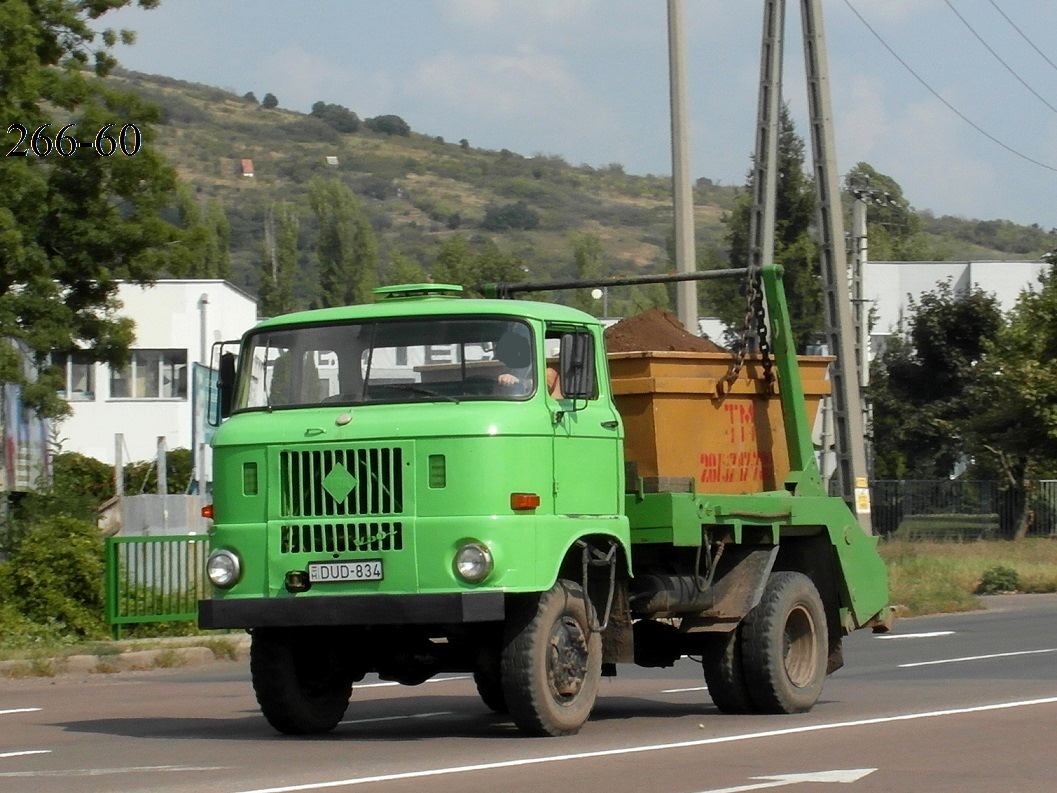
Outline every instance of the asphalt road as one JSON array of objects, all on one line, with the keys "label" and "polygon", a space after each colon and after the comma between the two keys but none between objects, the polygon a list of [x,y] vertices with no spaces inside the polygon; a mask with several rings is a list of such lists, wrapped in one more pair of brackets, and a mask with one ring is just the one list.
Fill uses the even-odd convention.
[{"label": "asphalt road", "polygon": [[328,736],[307,740],[277,736],[259,715],[244,662],[219,662],[192,669],[0,681],[0,790],[4,793],[194,792],[241,793],[272,791],[474,791],[652,793],[739,793],[757,790],[831,791],[843,793],[1005,791],[1051,793],[1057,789],[1057,762],[1053,758],[1053,728],[1057,723],[1057,595],[991,597],[987,612],[901,620],[887,637],[860,631],[846,641],[846,667],[827,679],[822,699],[810,714],[791,716],[725,716],[712,707],[698,665],[686,659],[667,671],[621,667],[617,679],[606,680],[592,719],[578,736],[558,739],[526,739],[479,701],[470,678],[450,675],[411,689],[369,680],[357,686],[344,723]]}]

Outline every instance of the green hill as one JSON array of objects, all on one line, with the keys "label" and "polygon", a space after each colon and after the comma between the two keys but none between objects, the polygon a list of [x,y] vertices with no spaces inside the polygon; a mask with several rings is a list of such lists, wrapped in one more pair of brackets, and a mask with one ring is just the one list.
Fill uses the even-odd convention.
[{"label": "green hill", "polygon": [[[470,141],[452,142],[391,125],[397,134],[376,131],[361,122],[354,132],[340,132],[342,107],[328,104],[326,118],[264,106],[226,90],[119,70],[110,80],[161,106],[164,118],[158,129],[158,147],[200,198],[220,201],[230,222],[233,282],[255,294],[265,214],[269,205],[281,200],[305,207],[301,255],[303,267],[311,267],[311,233],[305,186],[314,175],[329,175],[343,180],[355,191],[378,237],[383,274],[390,255],[396,251],[430,269],[441,242],[455,234],[493,241],[504,253],[518,255],[533,280],[569,276],[573,263],[571,233],[593,233],[601,242],[606,275],[668,268],[667,244],[672,224],[670,177],[628,175],[618,164],[599,169],[568,164],[559,156],[476,149]],[[1057,245],[1057,234],[1004,221],[975,221],[924,214],[923,219],[929,257],[948,259],[1035,259]],[[723,219],[741,188],[699,179],[694,194],[698,255],[725,256]],[[252,160],[253,176],[242,175],[241,161]],[[309,300],[310,286],[302,285],[301,299]]]}]

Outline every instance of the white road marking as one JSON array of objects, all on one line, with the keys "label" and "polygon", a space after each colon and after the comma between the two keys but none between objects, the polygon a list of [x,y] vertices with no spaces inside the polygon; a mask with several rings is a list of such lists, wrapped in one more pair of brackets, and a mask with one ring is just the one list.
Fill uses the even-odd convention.
[{"label": "white road marking", "polygon": [[954,635],[955,631],[946,630],[944,631],[938,631],[902,634],[876,634],[874,638],[885,640],[898,639],[931,638]]},{"label": "white road marking", "polygon": [[429,712],[425,713],[412,714],[404,716],[392,716],[353,720],[343,720],[338,724],[362,724],[378,722],[395,721],[407,719],[424,718],[439,716],[453,715],[452,712]]},{"label": "white road marking", "polygon": [[1042,654],[1057,652],[1057,648],[1025,651],[1020,651],[974,656],[900,664],[898,668],[907,668],[955,663],[989,659]]},{"label": "white road marking", "polygon": [[[400,686],[404,684],[393,681],[383,681],[383,682],[364,684],[354,684],[354,689],[362,689],[378,687],[385,687]],[[423,684],[471,679],[472,675],[460,675],[462,676],[436,677],[426,680]]]},{"label": "white road marking", "polygon": [[753,791],[779,787],[802,783],[850,783],[855,782],[876,771],[876,767],[867,769],[854,769],[788,774],[782,775],[754,777],[750,779],[761,780],[759,784],[749,784],[718,789],[711,789],[699,793],[747,793]]},{"label": "white road marking", "polygon": [[72,777],[79,776],[103,776],[126,773],[186,772],[199,772],[229,770],[227,767],[160,766],[143,767],[96,768],[44,771],[0,772],[0,778]]},{"label": "white road marking", "polygon": [[42,710],[42,708],[36,707],[26,707],[28,708],[23,708],[0,710],[0,715],[7,715],[23,713],[34,712],[38,712]]},{"label": "white road marking", "polygon": [[24,751],[18,751],[14,752],[0,753],[0,758],[7,758],[31,755],[51,753],[52,750],[26,750]]},{"label": "white road marking", "polygon": [[670,743],[622,747],[611,749],[571,754],[554,755],[471,765],[439,768],[288,786],[248,790],[239,793],[295,793],[302,791],[329,789],[371,783],[414,779],[559,762],[714,745],[767,738],[938,717],[993,711],[1057,703],[1057,696],[1044,698],[951,709],[804,726]]},{"label": "white road marking", "polygon": [[699,687],[679,688],[663,690],[660,692],[665,694],[672,693],[679,693],[703,691],[708,691],[707,686],[697,686]]}]

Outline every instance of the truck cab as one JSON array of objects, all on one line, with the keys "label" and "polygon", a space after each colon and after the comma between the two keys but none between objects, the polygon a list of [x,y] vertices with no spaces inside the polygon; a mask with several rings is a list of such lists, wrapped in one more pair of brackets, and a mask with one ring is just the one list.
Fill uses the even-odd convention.
[{"label": "truck cab", "polygon": [[[419,682],[439,670],[471,667],[494,679],[492,645],[499,645],[510,595],[550,590],[563,570],[581,567],[586,546],[605,554],[616,548],[625,571],[629,562],[629,524],[623,510],[622,424],[611,397],[600,323],[588,315],[567,307],[524,301],[453,299],[455,288],[427,285],[384,290],[377,304],[304,312],[262,322],[242,339],[234,381],[222,387],[224,421],[213,438],[214,483],[211,571],[215,594],[200,604],[200,625],[209,628],[247,628],[254,632],[254,656],[274,655],[269,644],[294,645],[307,656],[342,655],[332,660],[349,680],[373,670],[393,679]],[[287,714],[273,716],[281,730],[314,731],[316,724],[291,725]],[[547,388],[547,367],[558,375],[561,391]],[[486,654],[479,636],[491,633]],[[264,704],[266,715],[282,708]]]}]

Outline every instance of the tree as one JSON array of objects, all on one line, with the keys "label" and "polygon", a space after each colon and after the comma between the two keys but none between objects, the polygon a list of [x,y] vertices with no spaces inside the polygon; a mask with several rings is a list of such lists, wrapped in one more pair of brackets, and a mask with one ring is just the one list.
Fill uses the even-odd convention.
[{"label": "tree", "polygon": [[946,478],[970,451],[964,434],[969,395],[976,387],[979,361],[983,358],[987,340],[995,337],[1004,323],[996,297],[977,288],[958,294],[947,281],[937,284],[936,290],[909,304],[905,330],[887,340],[885,349],[872,366],[869,393],[873,411],[872,430],[875,475],[879,478]]},{"label": "tree", "polygon": [[312,105],[310,114],[342,133],[354,133],[358,131],[361,122],[356,113],[339,104],[329,104],[322,101],[318,101]]},{"label": "tree", "polygon": [[[172,243],[180,232],[161,217],[176,187],[176,172],[165,164],[154,146],[158,110],[135,96],[115,90],[103,79],[117,63],[108,49],[117,42],[132,43],[135,35],[128,31],[95,31],[91,25],[108,11],[131,4],[131,0],[7,0],[0,7],[0,118],[26,128],[25,156],[8,157],[0,171],[0,335],[21,343],[42,373],[36,382],[28,383],[21,357],[7,344],[0,345],[0,381],[23,384],[25,401],[45,415],[63,415],[69,408],[56,394],[62,373],[47,364],[49,352],[82,349],[97,360],[123,364],[134,333],[129,321],[118,315],[117,280],[148,284],[166,267]],[[86,146],[71,150],[73,138],[109,148],[124,132],[126,145],[142,144],[132,157],[118,149],[107,157]],[[140,7],[153,8],[157,0],[139,0]],[[43,156],[29,156],[33,143]]]},{"label": "tree", "polygon": [[255,104],[259,103],[253,91],[250,91],[243,95],[243,100],[250,103]]},{"label": "tree", "polygon": [[265,94],[261,103],[261,107],[265,109],[275,109],[278,105],[278,100],[276,96],[270,92]]},{"label": "tree", "polygon": [[[812,233],[815,216],[815,197],[813,183],[804,171],[805,149],[803,140],[797,135],[787,107],[783,105],[779,121],[775,220],[774,263],[785,267],[784,284],[788,302],[795,346],[799,351],[815,341],[825,328],[818,245]],[[724,218],[730,252],[726,267],[739,268],[748,266],[750,250],[750,223],[752,208],[753,185],[751,172],[749,180],[730,213]],[[734,296],[734,287],[721,281],[709,283],[706,301],[708,312],[720,318],[732,329],[743,329],[746,310],[745,300]],[[712,267],[721,266],[720,262],[712,261]]]},{"label": "tree", "polygon": [[425,270],[418,262],[413,260],[397,251],[393,251],[389,257],[389,263],[384,272],[382,283],[386,285],[415,284],[423,283],[428,280]]},{"label": "tree", "polygon": [[[602,274],[602,260],[603,252],[600,240],[596,235],[584,233],[572,235],[574,267],[574,277],[579,280],[597,280]],[[592,295],[590,289],[576,289],[569,304],[591,314],[599,314],[601,307]]]},{"label": "tree", "polygon": [[845,180],[847,197],[851,200],[861,198],[867,205],[867,229],[868,251],[870,259],[885,261],[910,261],[926,259],[926,247],[921,232],[921,221],[904,196],[900,185],[891,177],[877,171],[867,163],[859,162],[848,173]]},{"label": "tree", "polygon": [[406,137],[410,136],[411,128],[400,116],[391,115],[383,115],[368,119],[364,122],[368,128],[375,132],[392,136],[393,135]]},{"label": "tree", "polygon": [[970,450],[982,464],[986,461],[1007,483],[1012,494],[1015,513],[1012,526],[1014,538],[1024,538],[1030,527],[1028,492],[1028,478],[1053,476],[1057,471],[1057,315],[1057,264],[1051,264],[1049,270],[1040,277],[1041,289],[1024,291],[1004,324],[983,341],[984,354],[977,367],[960,424]]},{"label": "tree", "polygon": [[176,202],[181,228],[184,232],[172,250],[172,260],[168,269],[171,275],[182,278],[230,278],[230,227],[222,205],[217,201],[209,201],[203,211],[191,189],[184,184],[177,189]]},{"label": "tree", "polygon": [[466,296],[475,297],[482,295],[478,287],[487,283],[506,282],[510,283],[524,281],[524,263],[515,255],[505,254],[490,240],[477,243],[474,250],[461,234],[456,234],[442,244],[432,270],[433,282],[463,285]]},{"label": "tree", "polygon": [[294,208],[287,204],[279,203],[268,208],[264,229],[265,240],[262,246],[260,259],[261,273],[258,293],[259,313],[266,317],[276,316],[294,310],[293,288],[298,272],[298,246],[300,222]]},{"label": "tree", "polygon": [[378,280],[378,264],[377,245],[374,232],[353,191],[340,180],[315,177],[308,185],[309,201],[317,226],[317,240],[316,249],[319,271],[319,305],[325,307],[369,303],[373,298],[372,291]]},{"label": "tree", "polygon": [[485,208],[485,214],[481,224],[482,228],[493,231],[500,231],[510,229],[532,230],[539,226],[539,215],[522,201],[518,201],[514,203],[501,206],[490,204]]}]

